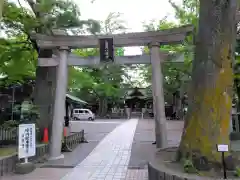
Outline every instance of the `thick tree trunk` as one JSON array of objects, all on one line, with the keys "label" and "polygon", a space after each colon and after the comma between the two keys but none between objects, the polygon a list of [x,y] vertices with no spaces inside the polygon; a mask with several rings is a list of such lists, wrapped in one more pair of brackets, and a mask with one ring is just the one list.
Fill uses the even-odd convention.
[{"label": "thick tree trunk", "polygon": [[39,128],[40,128],[40,136],[38,136],[42,139],[44,128],[48,128],[49,134],[49,139],[51,136],[51,131],[53,115],[53,108],[55,96],[56,82],[56,73],[57,67],[37,67],[36,74],[36,85],[34,89],[34,103],[38,108],[39,113],[40,117],[37,123]]},{"label": "thick tree trunk", "polygon": [[229,144],[229,130],[232,102],[232,94],[233,78],[232,61],[234,58],[236,34],[236,27],[235,16],[237,8],[237,0],[200,0],[200,16],[198,34],[196,42],[195,58],[193,64],[193,71],[191,93],[189,96],[189,110],[186,118],[184,130],[179,150],[180,154],[180,157],[193,156],[195,153],[203,157],[212,162],[220,162],[220,158],[221,154],[216,151],[216,144]]}]

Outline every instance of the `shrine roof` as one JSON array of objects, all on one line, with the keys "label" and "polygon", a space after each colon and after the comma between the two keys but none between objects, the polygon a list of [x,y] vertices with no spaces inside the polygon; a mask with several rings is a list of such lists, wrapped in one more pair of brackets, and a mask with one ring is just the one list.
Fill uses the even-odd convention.
[{"label": "shrine roof", "polygon": [[126,98],[124,99],[130,99],[134,98],[145,99],[151,97],[152,97],[152,93],[150,88],[149,87],[145,88],[138,88],[137,87],[133,88],[127,89],[124,97]]}]

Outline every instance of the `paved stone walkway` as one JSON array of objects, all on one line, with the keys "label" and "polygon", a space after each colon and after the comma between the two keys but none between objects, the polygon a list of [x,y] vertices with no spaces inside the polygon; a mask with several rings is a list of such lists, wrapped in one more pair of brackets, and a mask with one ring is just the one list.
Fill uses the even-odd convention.
[{"label": "paved stone walkway", "polygon": [[136,119],[132,119],[125,122],[119,126],[106,136],[90,154],[87,158],[78,165],[69,173],[64,177],[60,180],[76,180],[80,178],[82,180],[123,180],[126,178],[131,151],[132,143],[136,128],[138,120]]}]

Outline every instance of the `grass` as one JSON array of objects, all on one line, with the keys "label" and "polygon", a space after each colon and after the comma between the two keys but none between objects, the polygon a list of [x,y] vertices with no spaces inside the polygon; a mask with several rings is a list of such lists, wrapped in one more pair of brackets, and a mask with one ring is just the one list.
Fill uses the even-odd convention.
[{"label": "grass", "polygon": [[0,157],[4,156],[8,156],[13,154],[17,152],[16,147],[0,147]]},{"label": "grass", "polygon": [[[17,147],[12,145],[8,147],[7,146],[3,147],[0,147],[0,157],[8,156],[13,154],[16,153],[17,153]],[[40,145],[44,143],[39,143],[36,145]]]}]

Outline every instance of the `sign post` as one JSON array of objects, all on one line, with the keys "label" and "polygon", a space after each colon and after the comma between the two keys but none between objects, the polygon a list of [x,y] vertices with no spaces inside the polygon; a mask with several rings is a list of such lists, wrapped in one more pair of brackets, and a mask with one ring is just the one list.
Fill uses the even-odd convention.
[{"label": "sign post", "polygon": [[19,127],[19,134],[18,145],[18,158],[20,159],[24,159],[24,163],[28,163],[28,158],[36,155],[36,141],[35,128],[35,124],[20,124]]},{"label": "sign post", "polygon": [[223,167],[224,179],[227,179],[226,169],[226,165],[225,160],[224,152],[228,152],[229,150],[228,145],[222,144],[218,144],[217,147],[217,151],[222,153],[222,165]]}]

